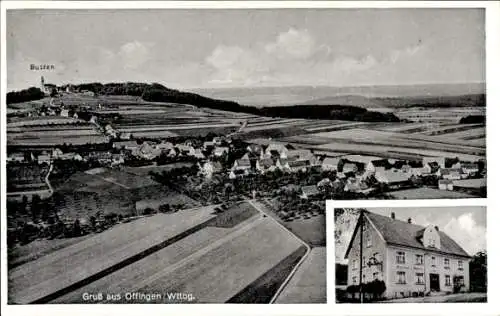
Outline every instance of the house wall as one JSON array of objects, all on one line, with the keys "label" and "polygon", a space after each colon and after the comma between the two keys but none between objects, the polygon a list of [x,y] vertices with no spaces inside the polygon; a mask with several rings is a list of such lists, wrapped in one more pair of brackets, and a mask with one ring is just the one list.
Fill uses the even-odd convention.
[{"label": "house wall", "polygon": [[[364,223],[366,225],[366,229],[363,233],[363,254],[368,264],[368,259],[378,253],[379,261],[383,261],[381,265],[376,265],[369,267],[366,263],[362,268],[362,272],[365,276],[364,283],[372,281],[374,273],[378,273],[378,279],[385,280],[385,276],[386,272],[384,268],[384,261],[386,250],[385,243],[380,235],[369,221],[369,220],[365,218]],[[358,230],[354,239],[353,245],[348,256],[348,285],[359,284],[360,261],[362,263],[359,257],[359,251],[360,235]],[[367,248],[369,236],[371,236],[372,242],[372,246]],[[355,267],[352,263],[355,258],[357,261]],[[356,283],[353,282],[354,275],[357,278]]]},{"label": "house wall", "polygon": [[[445,292],[453,292],[453,277],[458,275],[464,277],[465,290],[469,290],[469,260],[454,256],[438,254],[433,252],[422,250],[403,247],[395,247],[391,246],[387,248],[386,264],[387,262],[386,297],[391,298],[405,296],[410,296],[412,292],[417,292],[421,291],[426,292],[430,292],[430,274],[439,274],[439,281],[440,291]],[[405,251],[405,264],[397,263],[397,251]],[[406,272],[406,284],[398,284],[398,271]],[[424,273],[424,285],[416,284],[417,278],[416,273]],[[416,254],[424,255],[424,264],[416,264]],[[458,261],[463,260],[463,270],[458,270]],[[450,260],[449,268],[445,268],[444,259],[446,258]],[[446,285],[446,275],[450,275],[450,285]],[[433,264],[432,257],[435,257],[435,264]]]}]

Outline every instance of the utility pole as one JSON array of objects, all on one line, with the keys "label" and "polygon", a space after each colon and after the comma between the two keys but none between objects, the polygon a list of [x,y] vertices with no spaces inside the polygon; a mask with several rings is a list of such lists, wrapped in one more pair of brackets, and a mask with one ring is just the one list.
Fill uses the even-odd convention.
[{"label": "utility pole", "polygon": [[363,270],[363,264],[362,260],[363,256],[363,236],[364,216],[364,212],[362,209],[360,212],[360,220],[359,218],[360,224],[360,241],[359,262],[359,268],[360,266],[359,273],[359,285],[360,303],[363,303],[363,296],[362,277],[363,273],[362,268]]}]

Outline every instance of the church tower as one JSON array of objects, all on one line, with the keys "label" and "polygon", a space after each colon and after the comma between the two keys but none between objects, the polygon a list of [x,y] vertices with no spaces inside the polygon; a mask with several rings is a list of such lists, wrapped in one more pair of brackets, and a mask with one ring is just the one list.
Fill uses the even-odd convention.
[{"label": "church tower", "polygon": [[43,76],[41,76],[41,84],[40,89],[43,91],[45,91],[45,81]]}]

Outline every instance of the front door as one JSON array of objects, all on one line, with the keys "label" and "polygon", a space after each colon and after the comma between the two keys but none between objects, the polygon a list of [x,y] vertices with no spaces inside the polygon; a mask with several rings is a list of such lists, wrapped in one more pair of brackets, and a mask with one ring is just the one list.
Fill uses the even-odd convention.
[{"label": "front door", "polygon": [[439,274],[430,274],[430,290],[433,291],[438,291],[439,293],[440,289]]}]

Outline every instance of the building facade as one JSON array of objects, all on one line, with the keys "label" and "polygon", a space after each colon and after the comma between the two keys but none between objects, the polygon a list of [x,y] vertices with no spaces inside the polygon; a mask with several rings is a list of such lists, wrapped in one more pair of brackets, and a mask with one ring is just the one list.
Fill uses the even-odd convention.
[{"label": "building facade", "polygon": [[[348,285],[358,285],[362,282],[367,283],[377,279],[385,282],[386,290],[384,294],[385,298],[395,298],[426,294],[430,292],[439,292],[450,293],[456,291],[469,291],[469,262],[471,258],[457,243],[435,226],[424,227],[412,224],[410,219],[406,221],[396,220],[395,216],[387,217],[368,212],[363,212],[358,221],[345,256],[348,261]],[[362,244],[360,239],[362,234]]]}]

